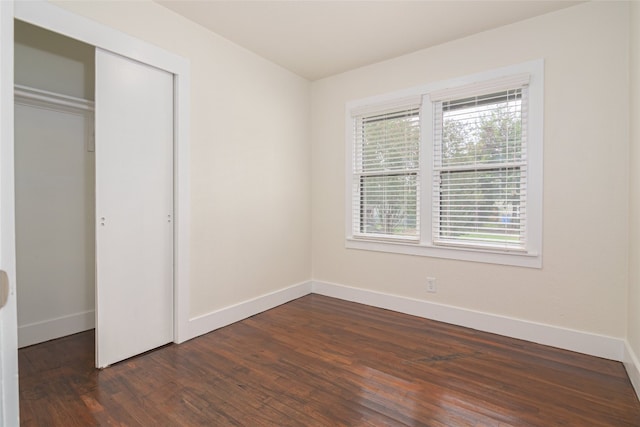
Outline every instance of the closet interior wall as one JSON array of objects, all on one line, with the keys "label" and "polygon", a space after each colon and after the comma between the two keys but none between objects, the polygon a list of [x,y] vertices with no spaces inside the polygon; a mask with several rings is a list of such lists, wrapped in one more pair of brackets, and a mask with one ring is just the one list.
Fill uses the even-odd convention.
[{"label": "closet interior wall", "polygon": [[16,224],[18,326],[19,347],[24,346],[93,328],[95,299],[95,163],[93,148],[94,52],[92,46],[16,20],[15,25],[15,62],[16,108],[15,112]]}]

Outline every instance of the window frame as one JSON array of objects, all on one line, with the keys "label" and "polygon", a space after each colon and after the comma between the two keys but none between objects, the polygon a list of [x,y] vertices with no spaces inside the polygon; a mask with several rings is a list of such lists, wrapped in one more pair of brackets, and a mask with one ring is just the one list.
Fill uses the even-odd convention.
[{"label": "window frame", "polygon": [[[534,268],[542,268],[543,182],[543,128],[544,86],[544,63],[543,58],[523,63],[447,80],[432,83],[408,89],[348,102],[346,106],[346,167],[345,210],[346,248],[459,260]],[[434,146],[434,103],[430,99],[444,92],[467,94],[476,91],[482,92],[484,87],[492,88],[501,81],[508,86],[511,80],[518,80],[522,74],[529,74],[528,90],[527,167],[527,200],[526,248],[522,250],[449,246],[439,246],[432,241],[433,215],[432,202]],[[408,99],[422,98],[421,118],[420,165],[420,187],[419,205],[420,237],[417,241],[388,238],[381,238],[353,235],[353,189],[354,121],[355,113],[370,112],[371,114],[405,104]]]}]

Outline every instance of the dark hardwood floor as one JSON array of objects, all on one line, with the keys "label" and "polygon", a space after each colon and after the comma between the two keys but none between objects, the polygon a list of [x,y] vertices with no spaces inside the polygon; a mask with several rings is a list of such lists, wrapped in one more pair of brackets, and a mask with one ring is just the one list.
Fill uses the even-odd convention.
[{"label": "dark hardwood floor", "polygon": [[640,404],[621,363],[610,361],[316,295],[310,295],[180,345],[170,345],[120,363],[101,371],[94,369],[93,331],[25,348],[19,351],[21,420],[27,426],[248,426],[640,426]]}]

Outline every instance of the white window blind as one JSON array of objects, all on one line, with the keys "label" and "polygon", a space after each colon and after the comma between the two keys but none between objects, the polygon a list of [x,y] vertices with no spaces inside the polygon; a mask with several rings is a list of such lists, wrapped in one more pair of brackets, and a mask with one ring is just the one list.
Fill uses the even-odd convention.
[{"label": "white window blind", "polygon": [[527,204],[527,104],[528,89],[525,84],[510,89],[470,96],[458,94],[459,98],[434,101],[434,158],[432,182],[432,237],[435,245],[487,248],[522,251],[526,250]]},{"label": "white window blind", "polygon": [[354,116],[352,212],[353,236],[360,237],[417,240],[419,236],[420,130],[420,103],[374,112]]},{"label": "white window blind", "polygon": [[345,248],[536,268],[542,266],[542,236],[544,60],[537,60],[352,101],[346,104]]}]

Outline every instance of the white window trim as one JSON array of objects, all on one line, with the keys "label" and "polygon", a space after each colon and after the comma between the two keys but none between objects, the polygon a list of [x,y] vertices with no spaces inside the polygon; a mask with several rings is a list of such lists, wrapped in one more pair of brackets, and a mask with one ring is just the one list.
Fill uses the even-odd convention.
[{"label": "white window trim", "polygon": [[[345,216],[346,248],[469,261],[534,268],[542,268],[543,182],[543,117],[544,95],[544,61],[541,59],[444,81],[437,82],[413,88],[350,102],[346,106],[346,157]],[[508,251],[496,249],[476,249],[465,247],[443,247],[432,245],[431,238],[432,210],[430,204],[432,187],[431,183],[433,158],[433,105],[430,99],[430,94],[448,92],[455,93],[456,89],[471,85],[478,85],[498,79],[508,80],[511,76],[517,76],[526,73],[530,76],[529,88],[528,133],[528,166],[529,170],[527,188],[527,246],[524,252],[520,250]],[[422,95],[423,101],[421,116],[422,123],[421,162],[420,226],[421,232],[419,242],[394,241],[353,237],[352,204],[353,120],[353,111],[373,111],[394,106],[406,99]]]}]

